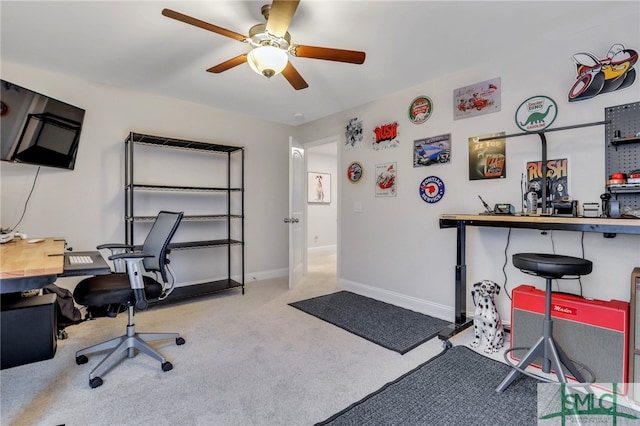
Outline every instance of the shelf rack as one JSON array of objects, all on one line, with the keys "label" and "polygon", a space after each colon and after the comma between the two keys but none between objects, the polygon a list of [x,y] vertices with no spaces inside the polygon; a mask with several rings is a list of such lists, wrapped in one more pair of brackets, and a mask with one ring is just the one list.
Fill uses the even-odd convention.
[{"label": "shelf rack", "polygon": [[[135,195],[144,192],[152,192],[219,193],[227,196],[226,212],[211,214],[184,214],[182,222],[201,222],[226,221],[226,238],[176,242],[169,244],[170,250],[191,250],[212,247],[227,247],[227,278],[218,280],[208,280],[204,282],[175,287],[167,300],[178,300],[235,288],[240,288],[244,294],[244,178],[244,148],[240,147],[163,137],[131,132],[125,140],[125,240],[127,244],[135,245],[134,233],[136,223],[152,223],[156,216],[135,214]],[[205,186],[173,185],[137,182],[134,177],[135,161],[135,149],[137,145],[155,148],[180,150],[215,155],[222,155],[226,157],[226,186]],[[240,246],[240,262],[239,281],[232,279],[232,246]],[[232,178],[232,156],[239,156],[240,178],[240,186],[231,186]],[[239,235],[232,237],[232,221],[240,221]],[[238,193],[240,206],[234,205],[232,210],[232,193]],[[183,210],[180,205],[166,205],[167,210]]]}]

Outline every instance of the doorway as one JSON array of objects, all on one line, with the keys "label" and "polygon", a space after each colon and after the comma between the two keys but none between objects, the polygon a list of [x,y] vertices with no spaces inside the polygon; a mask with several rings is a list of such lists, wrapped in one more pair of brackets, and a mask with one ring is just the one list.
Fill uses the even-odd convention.
[{"label": "doorway", "polygon": [[308,178],[313,186],[317,179],[324,187],[324,199],[321,203],[309,196],[307,208],[307,270],[311,273],[335,277],[337,272],[338,225],[339,197],[338,191],[340,178],[338,167],[338,148],[339,136],[305,144]]}]

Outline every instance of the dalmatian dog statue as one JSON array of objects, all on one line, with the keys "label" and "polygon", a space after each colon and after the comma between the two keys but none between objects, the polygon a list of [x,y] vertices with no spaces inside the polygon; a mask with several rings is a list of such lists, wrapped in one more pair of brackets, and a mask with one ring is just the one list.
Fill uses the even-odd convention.
[{"label": "dalmatian dog statue", "polygon": [[500,292],[500,286],[495,282],[488,280],[484,280],[474,284],[472,292],[473,301],[475,306],[474,315],[474,331],[475,337],[470,346],[473,348],[479,347],[484,337],[487,343],[484,352],[489,353],[497,352],[503,347],[504,339],[504,329],[498,312],[495,303],[495,296]]}]

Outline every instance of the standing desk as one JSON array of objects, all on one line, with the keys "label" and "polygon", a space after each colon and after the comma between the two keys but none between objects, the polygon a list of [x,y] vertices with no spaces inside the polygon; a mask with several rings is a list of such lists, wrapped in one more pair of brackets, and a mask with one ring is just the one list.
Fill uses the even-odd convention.
[{"label": "standing desk", "polygon": [[612,237],[616,234],[631,234],[640,235],[640,219],[625,219],[573,217],[542,216],[471,214],[442,214],[439,218],[440,228],[457,228],[457,245],[455,275],[455,300],[454,304],[455,316],[454,323],[439,332],[439,338],[449,344],[448,339],[472,325],[472,320],[466,320],[466,291],[467,287],[466,270],[466,226],[552,230],[594,232],[601,233],[606,237]]}]

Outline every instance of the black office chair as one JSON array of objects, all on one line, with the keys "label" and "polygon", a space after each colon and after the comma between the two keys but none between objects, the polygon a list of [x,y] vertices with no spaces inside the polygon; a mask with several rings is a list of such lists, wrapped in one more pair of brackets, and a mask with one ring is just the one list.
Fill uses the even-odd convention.
[{"label": "black office chair", "polygon": [[[526,273],[546,278],[545,313],[542,334],[534,346],[530,348],[517,365],[512,365],[513,369],[495,390],[499,393],[504,391],[521,373],[545,381],[550,381],[524,370],[538,358],[542,357],[542,371],[550,374],[552,367],[560,383],[568,383],[563,369],[563,365],[569,371],[578,382],[585,383],[584,378],[579,370],[569,358],[553,337],[553,321],[551,316],[552,294],[552,280],[556,279],[586,275],[592,272],[592,262],[586,259],[554,254],[530,253],[519,253],[512,256],[513,265]],[[518,348],[510,348],[505,354],[505,361],[508,353]]]},{"label": "black office chair", "polygon": [[[140,252],[134,252],[134,246],[122,244],[107,244],[98,246],[98,249],[111,249],[112,255],[108,258],[114,261],[115,272],[108,275],[96,276],[82,280],[74,289],[74,298],[77,303],[87,307],[88,316],[107,316],[114,317],[120,312],[128,311],[128,322],[125,335],[92,346],[76,352],[76,363],[80,365],[88,362],[87,355],[111,349],[110,353],[90,372],[89,381],[90,387],[95,388],[103,384],[102,375],[125,356],[133,358],[138,350],[161,362],[162,371],[169,371],[174,367],[162,355],[145,342],[175,338],[178,345],[184,344],[185,340],[177,333],[143,333],[139,334],[135,332],[134,317],[135,310],[145,310],[148,305],[148,300],[164,299],[173,286],[168,284],[167,269],[169,251],[168,246],[175,233],[184,213],[160,211],[144,243]],[[155,278],[144,273],[155,272]],[[162,284],[159,282],[159,272]]]}]

